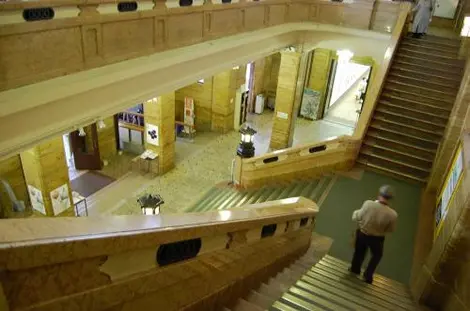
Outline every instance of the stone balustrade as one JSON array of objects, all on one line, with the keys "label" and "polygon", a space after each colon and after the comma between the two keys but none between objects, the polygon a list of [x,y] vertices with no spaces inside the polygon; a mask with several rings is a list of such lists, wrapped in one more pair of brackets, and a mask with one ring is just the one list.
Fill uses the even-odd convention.
[{"label": "stone balustrade", "polygon": [[343,136],[339,137],[333,137],[325,141],[298,146],[291,148],[279,150],[260,156],[252,158],[244,159],[237,157],[236,161],[234,174],[236,183],[240,186],[245,188],[250,187],[260,187],[266,184],[273,184],[301,179],[315,178],[336,171],[342,171],[347,170],[353,167],[361,141],[355,140],[350,136]]},{"label": "stone balustrade", "polygon": [[141,56],[237,34],[289,23],[306,22],[338,25],[343,27],[363,29],[385,32],[393,32],[401,5],[390,1],[373,1],[361,0],[342,2],[314,0],[233,1],[228,3],[213,1],[190,1],[193,5],[181,7],[184,1],[152,1],[120,2],[104,0],[24,1],[13,1],[0,2],[0,65],[3,73],[0,77],[0,90],[5,90]]},{"label": "stone balustrade", "polygon": [[11,310],[129,310],[180,310],[184,307],[195,307],[187,310],[209,310],[201,306],[224,304],[280,271],[287,264],[308,249],[318,208],[313,201],[301,197],[244,206],[240,208],[196,214],[164,214],[153,216],[118,216],[75,218],[12,219],[2,221],[2,233],[0,237],[0,252],[1,286],[0,305],[6,305]]}]

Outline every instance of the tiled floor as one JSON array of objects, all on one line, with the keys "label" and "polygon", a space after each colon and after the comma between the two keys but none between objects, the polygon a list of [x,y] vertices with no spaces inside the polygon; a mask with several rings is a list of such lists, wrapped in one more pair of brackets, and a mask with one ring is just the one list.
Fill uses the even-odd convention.
[{"label": "tiled floor", "polygon": [[[231,177],[231,167],[240,137],[238,132],[234,131],[224,135],[213,133],[199,133],[195,138],[193,143],[177,141],[176,148],[175,168],[166,174],[152,179],[135,173],[128,173],[118,180],[90,197],[88,203],[90,215],[109,214],[121,215],[132,214],[141,214],[140,209],[136,201],[139,196],[145,193],[151,193],[160,194],[166,202],[162,207],[162,213],[173,212],[181,212],[190,206],[215,185],[223,181],[229,181]],[[329,137],[352,133],[352,128],[322,120],[314,122],[299,118],[296,124],[294,139],[294,145],[323,140]],[[272,124],[273,112],[267,109],[263,115],[250,115],[247,122],[259,132],[255,137],[255,143],[256,155],[265,154],[268,150]]]}]

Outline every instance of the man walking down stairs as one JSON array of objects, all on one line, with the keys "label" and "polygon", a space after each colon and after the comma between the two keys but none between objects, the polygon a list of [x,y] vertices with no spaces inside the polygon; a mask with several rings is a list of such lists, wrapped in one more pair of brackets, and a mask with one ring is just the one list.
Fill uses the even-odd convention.
[{"label": "man walking down stairs", "polygon": [[441,140],[458,92],[463,74],[464,66],[464,61],[458,59],[458,53],[460,46],[460,40],[429,36],[419,39],[406,37],[401,40],[397,53],[394,58],[361,149],[358,163],[379,171],[420,183],[425,183],[429,175],[438,146]]},{"label": "man walking down stairs", "polygon": [[[288,311],[300,310],[305,311],[318,311],[322,310],[337,311],[365,310],[369,311],[396,310],[419,310],[412,299],[409,290],[405,285],[381,276],[375,276],[374,284],[368,284],[359,278],[348,272],[348,263],[327,255],[325,249],[319,249],[313,242],[306,254],[267,282],[261,284],[259,288],[253,290],[245,297],[239,299],[234,306],[224,309],[224,311],[260,311],[265,310]],[[322,236],[314,236],[313,241],[317,239]]]}]

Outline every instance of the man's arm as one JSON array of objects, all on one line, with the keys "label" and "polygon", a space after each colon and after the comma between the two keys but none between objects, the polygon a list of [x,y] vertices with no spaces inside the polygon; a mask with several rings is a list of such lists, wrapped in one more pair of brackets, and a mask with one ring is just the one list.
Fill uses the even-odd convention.
[{"label": "man's arm", "polygon": [[352,215],[352,220],[357,222],[361,220],[362,220],[362,218],[366,209],[366,202],[364,202],[360,210],[355,210]]},{"label": "man's arm", "polygon": [[392,219],[389,223],[386,229],[387,234],[388,233],[391,233],[395,231],[396,227],[396,223],[397,219],[396,217]]}]

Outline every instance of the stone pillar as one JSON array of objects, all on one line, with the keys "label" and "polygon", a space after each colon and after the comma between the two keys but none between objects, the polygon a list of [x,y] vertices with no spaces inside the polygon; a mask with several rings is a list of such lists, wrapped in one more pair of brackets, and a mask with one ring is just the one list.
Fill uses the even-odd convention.
[{"label": "stone pillar", "polygon": [[68,170],[65,157],[63,141],[61,136],[59,136],[39,145],[20,154],[25,179],[28,186],[30,200],[33,208],[33,213],[37,215],[50,216],[74,216],[74,210]]},{"label": "stone pillar", "polygon": [[[163,174],[174,168],[175,146],[175,93],[171,92],[148,101],[144,103],[145,137],[145,148],[158,154],[159,174]],[[149,135],[148,131],[156,130],[157,137],[153,143],[149,141]]]},{"label": "stone pillar", "polygon": [[[24,176],[20,156],[16,155],[0,161],[0,179],[6,181],[9,185],[17,201],[23,201],[26,207],[30,205],[26,183]],[[0,218],[8,218],[12,216],[13,212],[13,204],[11,194],[1,182],[0,184]]]},{"label": "stone pillar", "polygon": [[212,111],[212,131],[223,133],[225,133],[233,129],[234,121],[234,114],[235,100],[237,85],[238,70],[232,69],[213,76]]},{"label": "stone pillar", "polygon": [[321,94],[319,105],[316,110],[316,115],[313,120],[317,120],[322,118],[322,113],[324,109],[326,98],[326,94],[328,82],[330,71],[331,62],[333,55],[333,51],[327,49],[323,49],[319,48],[314,50],[311,66],[310,73],[308,80],[308,88],[318,92]]},{"label": "stone pillar", "polygon": [[116,130],[114,122],[114,116],[112,116],[104,119],[103,120],[105,127],[101,129],[98,126],[98,143],[99,147],[100,155],[102,162],[109,162],[115,157],[117,153]]},{"label": "stone pillar", "polygon": [[289,143],[292,134],[291,127],[293,120],[295,120],[294,113],[296,94],[297,79],[298,77],[301,58],[301,53],[293,52],[282,52],[281,57],[278,81],[277,84],[275,110],[275,114],[274,118],[270,144],[270,148],[275,149],[280,149],[289,147]]}]

